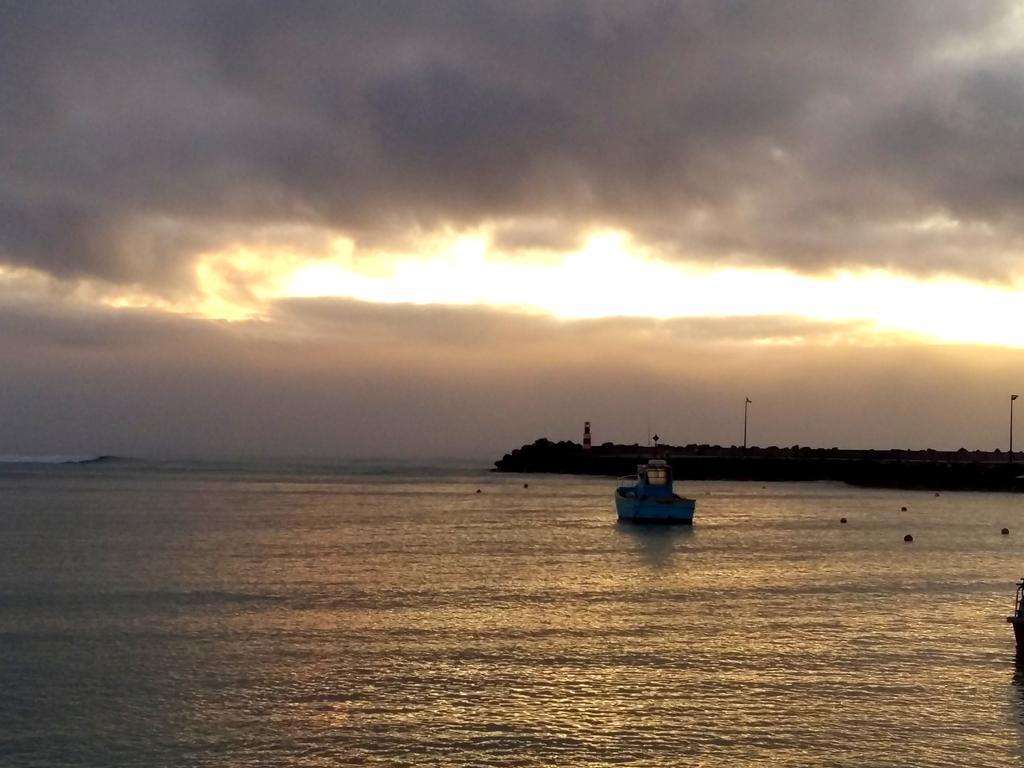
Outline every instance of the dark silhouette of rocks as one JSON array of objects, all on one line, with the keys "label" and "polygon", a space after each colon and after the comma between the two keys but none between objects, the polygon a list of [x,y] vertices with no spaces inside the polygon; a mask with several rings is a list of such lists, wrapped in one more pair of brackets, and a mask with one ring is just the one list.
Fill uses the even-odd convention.
[{"label": "dark silhouette of rocks", "polygon": [[940,451],[934,450],[813,448],[796,445],[789,447],[728,447],[704,444],[643,446],[607,443],[585,450],[582,445],[569,441],[556,442],[543,438],[512,451],[495,463],[496,470],[505,472],[555,473],[619,476],[633,474],[637,464],[655,458],[667,459],[679,480],[836,481],[863,486],[939,490],[971,490],[1024,491],[1024,465],[1009,464],[1006,454],[999,451]]}]

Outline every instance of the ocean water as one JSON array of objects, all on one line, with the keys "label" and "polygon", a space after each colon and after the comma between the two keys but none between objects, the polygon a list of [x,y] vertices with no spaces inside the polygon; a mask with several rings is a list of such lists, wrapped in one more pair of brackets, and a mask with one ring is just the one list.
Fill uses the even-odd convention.
[{"label": "ocean water", "polygon": [[694,528],[637,528],[615,524],[611,497],[614,479],[504,475],[458,466],[176,464],[131,462],[75,466],[0,466],[0,766],[619,766],[950,766],[1018,766],[1024,754],[1024,667],[1017,667],[1009,624],[1015,582],[1024,572],[1024,498],[1013,495],[865,490],[830,484],[691,483],[684,489],[699,500]]}]

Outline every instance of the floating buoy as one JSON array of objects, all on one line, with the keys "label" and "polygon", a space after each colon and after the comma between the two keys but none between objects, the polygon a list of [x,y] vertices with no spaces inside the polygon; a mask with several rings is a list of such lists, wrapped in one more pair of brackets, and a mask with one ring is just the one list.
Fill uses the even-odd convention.
[{"label": "floating buoy", "polygon": [[523,488],[529,488],[529,483],[524,483],[523,486]]},{"label": "floating buoy", "polygon": [[902,512],[906,512],[907,511],[907,507],[906,506],[902,506],[901,509]]},{"label": "floating buoy", "polygon": [[477,489],[476,492],[478,494],[482,493],[481,489]]},{"label": "floating buoy", "polygon": [[904,542],[913,542],[913,536],[909,533],[904,536]]},{"label": "floating buoy", "polygon": [[934,495],[935,497],[939,497],[941,494],[939,492],[935,492]]},{"label": "floating buoy", "polygon": [[840,518],[840,524],[846,524],[847,522],[847,518],[845,517]]},{"label": "floating buoy", "polygon": [[1004,528],[1001,529],[1001,534],[1004,535],[1008,535],[1009,533],[1009,529],[1004,527]]}]

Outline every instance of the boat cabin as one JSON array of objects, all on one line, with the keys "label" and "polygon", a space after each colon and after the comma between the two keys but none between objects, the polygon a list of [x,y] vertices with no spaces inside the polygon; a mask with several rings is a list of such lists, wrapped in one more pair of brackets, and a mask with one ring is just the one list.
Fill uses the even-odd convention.
[{"label": "boat cabin", "polygon": [[637,483],[636,492],[638,496],[655,497],[671,497],[673,493],[671,468],[665,460],[656,459],[637,467]]}]

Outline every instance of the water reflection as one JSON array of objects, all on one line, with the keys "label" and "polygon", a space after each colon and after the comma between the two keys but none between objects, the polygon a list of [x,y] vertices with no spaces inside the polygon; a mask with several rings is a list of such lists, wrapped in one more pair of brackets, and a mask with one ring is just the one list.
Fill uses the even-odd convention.
[{"label": "water reflection", "polygon": [[[699,764],[709,768],[770,764],[772,768],[977,765],[1020,768],[1024,751],[1024,663],[1015,664],[1006,583],[1019,569],[1020,550],[1007,548],[997,531],[1019,511],[1019,497],[962,494],[939,510],[912,503],[905,522],[891,520],[908,494],[807,484],[763,495],[750,485],[714,484],[716,518],[691,527],[614,525],[605,479],[570,479],[572,495],[544,491],[543,480],[490,485],[487,475],[369,479],[264,476],[255,469],[235,474],[140,472],[121,488],[83,492],[80,472],[0,489],[0,713],[3,765],[104,765],[130,754],[139,765],[614,765],[629,762],[655,768]],[[841,530],[833,521],[853,510],[856,523]],[[909,529],[919,541],[909,550],[900,539]]]},{"label": "water reflection", "polygon": [[1024,747],[1024,651],[1018,648],[1014,657],[1013,672],[1010,689],[1011,689],[1010,705],[1012,712],[1012,720],[1018,725],[1017,742]]},{"label": "water reflection", "polygon": [[1013,674],[1011,684],[1015,695],[1013,701],[1017,716],[1016,719],[1019,724],[1024,725],[1024,653],[1019,649],[1015,653],[1013,668]]},{"label": "water reflection", "polygon": [[691,538],[694,534],[694,527],[687,525],[638,525],[634,523],[619,521],[617,525],[618,531],[634,540],[639,554],[645,563],[654,568],[666,568],[671,562],[678,543]]}]

